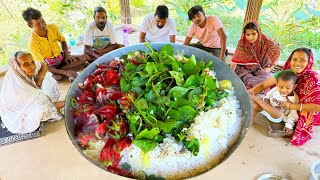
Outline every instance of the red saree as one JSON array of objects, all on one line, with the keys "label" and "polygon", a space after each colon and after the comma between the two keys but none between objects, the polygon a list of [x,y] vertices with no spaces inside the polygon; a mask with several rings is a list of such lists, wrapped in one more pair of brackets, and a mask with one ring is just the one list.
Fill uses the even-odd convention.
[{"label": "red saree", "polygon": [[[320,75],[316,72],[312,70],[314,62],[314,57],[312,52],[309,48],[310,54],[310,58],[309,56],[308,64],[304,70],[298,75],[298,79],[297,83],[298,85],[295,91],[299,97],[301,103],[303,104],[307,103],[318,104],[320,105]],[[312,129],[314,125],[320,125],[320,112],[311,112],[301,111],[303,112],[298,111],[298,115],[299,117],[297,122],[295,131],[290,142],[296,146],[300,146],[304,144],[312,137],[313,130]],[[283,70],[290,69],[290,62],[292,55],[292,53],[284,65]]]},{"label": "red saree", "polygon": [[[242,33],[241,37],[239,41],[235,52],[232,59],[232,62],[241,65],[257,65],[263,68],[267,67],[271,65],[274,65],[278,59],[280,55],[280,46],[277,42],[273,41],[267,37],[263,34],[262,34],[260,26],[257,21],[256,21],[250,20],[252,21],[247,21],[243,26]],[[245,35],[243,32],[244,27],[250,23],[251,23],[255,24],[258,30],[258,36],[257,40],[253,43],[252,44],[247,40]]]},{"label": "red saree", "polygon": [[239,41],[234,55],[233,54],[232,63],[238,64],[235,71],[247,88],[251,88],[270,77],[272,75],[262,69],[273,66],[277,61],[280,55],[280,45],[267,37],[262,33],[258,22],[254,21],[249,21],[244,24],[244,28],[249,22],[255,24],[258,30],[258,37],[256,41],[251,44],[246,38],[243,32],[241,38]]}]

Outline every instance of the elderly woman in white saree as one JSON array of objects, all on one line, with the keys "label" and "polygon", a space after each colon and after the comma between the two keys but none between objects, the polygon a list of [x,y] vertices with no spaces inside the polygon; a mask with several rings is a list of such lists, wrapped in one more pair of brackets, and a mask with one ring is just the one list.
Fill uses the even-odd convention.
[{"label": "elderly woman in white saree", "polygon": [[50,72],[47,72],[47,67],[45,63],[34,61],[32,55],[26,52],[18,51],[10,58],[9,69],[5,75],[0,95],[0,116],[3,123],[10,132],[15,133],[27,133],[35,131],[39,126],[42,121],[51,121],[51,122],[59,120],[63,117],[57,110],[54,103],[58,100],[60,93],[57,83]]}]

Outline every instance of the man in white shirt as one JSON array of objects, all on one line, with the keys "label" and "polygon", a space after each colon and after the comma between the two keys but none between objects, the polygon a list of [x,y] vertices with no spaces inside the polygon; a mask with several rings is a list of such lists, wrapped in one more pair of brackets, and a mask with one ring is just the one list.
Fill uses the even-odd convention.
[{"label": "man in white shirt", "polygon": [[89,58],[92,61],[109,52],[115,49],[122,47],[122,46],[117,44],[116,39],[116,35],[115,30],[113,26],[109,20],[107,20],[107,14],[105,9],[101,7],[96,7],[94,11],[94,21],[93,21],[86,26],[84,38],[84,53],[91,58]]},{"label": "man in white shirt", "polygon": [[140,40],[141,43],[146,41],[151,42],[168,42],[175,43],[175,37],[177,33],[176,26],[172,18],[168,17],[168,8],[164,5],[159,5],[156,10],[154,15],[151,14],[145,17],[141,25]]}]

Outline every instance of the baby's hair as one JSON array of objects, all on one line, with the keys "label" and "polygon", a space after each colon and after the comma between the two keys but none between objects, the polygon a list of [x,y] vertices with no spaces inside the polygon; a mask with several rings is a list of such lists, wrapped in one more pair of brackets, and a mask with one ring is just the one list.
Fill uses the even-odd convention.
[{"label": "baby's hair", "polygon": [[286,81],[293,81],[295,84],[297,80],[297,78],[296,74],[291,71],[281,71],[278,76],[277,79],[277,81],[281,80]]}]

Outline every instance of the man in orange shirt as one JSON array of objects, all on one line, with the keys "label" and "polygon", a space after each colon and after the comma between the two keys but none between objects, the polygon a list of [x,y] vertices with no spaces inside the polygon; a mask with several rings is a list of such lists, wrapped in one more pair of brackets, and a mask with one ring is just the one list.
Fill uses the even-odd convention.
[{"label": "man in orange shirt", "polygon": [[28,24],[29,27],[33,29],[32,35],[30,36],[28,48],[34,59],[40,61],[45,61],[48,65],[48,71],[52,73],[54,78],[58,81],[62,81],[65,77],[69,77],[69,79],[74,79],[77,75],[75,69],[79,68],[84,66],[86,60],[85,56],[71,56],[68,50],[67,44],[65,39],[63,35],[59,31],[57,26],[53,24],[49,24],[47,25],[41,14],[41,12],[37,10],[32,8],[28,8],[27,10],[23,11],[22,15],[24,19]]}]

